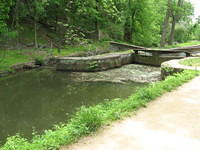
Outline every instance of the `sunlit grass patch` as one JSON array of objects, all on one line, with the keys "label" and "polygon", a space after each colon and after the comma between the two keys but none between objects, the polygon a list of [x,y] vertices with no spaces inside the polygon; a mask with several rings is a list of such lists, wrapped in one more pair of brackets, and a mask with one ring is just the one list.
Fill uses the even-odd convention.
[{"label": "sunlit grass patch", "polygon": [[186,59],[181,61],[180,63],[187,66],[198,66],[196,67],[200,66],[200,58],[189,58],[191,59]]}]

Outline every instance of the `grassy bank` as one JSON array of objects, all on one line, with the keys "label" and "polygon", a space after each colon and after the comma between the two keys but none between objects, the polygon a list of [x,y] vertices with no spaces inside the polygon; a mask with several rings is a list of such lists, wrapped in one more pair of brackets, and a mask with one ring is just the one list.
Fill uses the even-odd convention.
[{"label": "grassy bank", "polygon": [[181,61],[180,63],[187,66],[193,66],[196,67],[194,66],[199,67],[200,65],[200,58],[192,58],[190,59],[186,59]]},{"label": "grassy bank", "polygon": [[65,56],[69,55],[73,53],[83,52],[96,50],[99,49],[104,49],[108,48],[109,44],[109,42],[94,42],[91,44],[87,44],[80,46],[68,46],[64,48],[66,49],[57,50],[59,49],[51,49],[53,50],[47,49],[34,49],[16,50],[0,50],[0,71],[11,70],[11,67],[16,64],[28,62],[32,61],[36,59],[45,59],[46,57],[53,56]]},{"label": "grassy bank", "polygon": [[70,121],[66,124],[59,125],[54,127],[54,129],[45,131],[43,135],[38,135],[34,133],[33,139],[29,142],[27,139],[23,138],[18,135],[8,138],[6,143],[0,149],[1,150],[54,150],[58,149],[61,145],[68,144],[76,141],[82,137],[88,135],[97,130],[101,127],[115,120],[121,119],[127,115],[132,113],[132,112],[137,110],[142,107],[145,107],[147,103],[155,99],[165,93],[173,90],[180,86],[184,83],[192,79],[199,74],[199,72],[191,71],[184,71],[183,73],[168,77],[166,80],[162,81],[152,84],[147,87],[139,89],[136,93],[126,99],[115,99],[95,106],[87,107],[83,107],[74,115]]},{"label": "grassy bank", "polygon": [[177,43],[179,44],[165,46],[165,48],[171,48],[184,47],[196,45],[199,45],[200,43],[200,41],[188,41],[190,42],[181,43]]},{"label": "grassy bank", "polygon": [[[86,44],[79,46],[68,46],[64,48],[66,49],[57,50],[59,49],[51,49],[53,50],[47,49],[32,49],[14,50],[0,50],[0,71],[10,71],[13,65],[23,63],[29,62],[35,60],[41,60],[47,58],[45,57],[54,56],[65,56],[69,55],[73,53],[83,52],[97,50],[97,49],[100,50],[108,49],[109,45],[109,42],[107,41],[101,42],[103,41],[99,42],[92,42],[92,44]],[[195,45],[200,44],[200,42],[198,41],[190,41],[192,42],[183,43],[165,47],[166,48],[180,47],[187,46]]]}]

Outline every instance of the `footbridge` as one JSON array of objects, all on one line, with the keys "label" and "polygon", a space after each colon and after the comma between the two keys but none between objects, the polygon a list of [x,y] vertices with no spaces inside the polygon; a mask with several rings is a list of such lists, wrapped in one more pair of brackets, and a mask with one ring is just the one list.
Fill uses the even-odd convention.
[{"label": "footbridge", "polygon": [[200,45],[193,46],[189,47],[185,47],[169,49],[152,49],[144,47],[133,45],[126,44],[115,42],[110,42],[111,45],[120,50],[131,49],[133,50],[133,63],[145,64],[147,65],[160,66],[163,62],[168,61],[174,59],[183,59],[181,58],[189,57],[196,53],[199,53],[200,51]]}]

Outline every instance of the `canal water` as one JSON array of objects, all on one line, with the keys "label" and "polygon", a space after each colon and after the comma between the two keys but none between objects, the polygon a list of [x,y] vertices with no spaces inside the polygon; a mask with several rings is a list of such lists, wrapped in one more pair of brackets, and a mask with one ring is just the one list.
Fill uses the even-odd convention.
[{"label": "canal water", "polygon": [[20,73],[14,76],[0,79],[0,138],[1,144],[4,142],[7,136],[11,136],[19,133],[25,137],[30,138],[33,130],[42,133],[46,129],[52,128],[53,125],[62,122],[67,122],[71,114],[77,110],[80,106],[85,105],[94,105],[103,102],[105,99],[122,98],[128,97],[130,95],[136,90],[136,88],[144,86],[146,84],[138,83],[134,83],[120,84],[105,82],[77,82],[71,79],[73,78],[70,73],[62,72],[58,72],[48,69],[41,70],[37,70],[28,72]]}]

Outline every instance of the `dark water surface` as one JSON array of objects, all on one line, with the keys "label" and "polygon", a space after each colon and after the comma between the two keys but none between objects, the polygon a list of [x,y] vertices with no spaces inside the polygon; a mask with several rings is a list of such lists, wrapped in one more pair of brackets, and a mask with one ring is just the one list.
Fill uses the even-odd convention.
[{"label": "dark water surface", "polygon": [[135,91],[136,87],[144,86],[144,84],[135,83],[121,84],[108,83],[98,82],[76,82],[71,80],[70,73],[65,73],[57,72],[45,69],[46,70],[40,70],[27,72],[16,75],[11,77],[5,78],[0,80],[0,141],[4,141],[7,136],[16,135],[14,134],[19,133],[26,137],[31,137],[33,127],[36,131],[41,132],[47,129],[60,122],[65,122],[69,119],[69,115],[82,105],[93,105],[104,101],[104,99],[120,98],[124,98],[130,95]]}]

